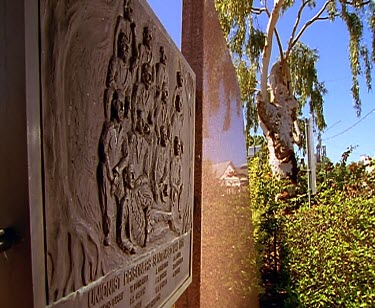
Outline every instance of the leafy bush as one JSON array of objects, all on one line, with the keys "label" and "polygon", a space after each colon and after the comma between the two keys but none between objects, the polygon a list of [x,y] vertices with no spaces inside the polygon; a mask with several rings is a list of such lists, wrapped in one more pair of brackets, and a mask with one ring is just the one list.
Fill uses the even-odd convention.
[{"label": "leafy bush", "polygon": [[280,266],[279,241],[280,215],[283,211],[284,204],[279,202],[278,199],[283,183],[274,177],[269,166],[267,157],[267,153],[264,149],[255,157],[249,161],[249,176],[250,206],[252,217],[253,237],[256,255],[256,266],[259,284],[259,295],[261,304],[267,305],[266,301],[272,291],[270,288],[270,281],[276,280]]},{"label": "leafy bush", "polygon": [[314,199],[316,204],[322,204],[329,205],[333,203],[339,203],[346,199],[360,196],[370,198],[375,196],[375,172],[366,172],[366,166],[361,162],[353,162],[347,165],[347,160],[354,147],[349,147],[342,155],[341,161],[334,166],[327,157],[318,165],[317,178],[317,188],[318,192]]},{"label": "leafy bush", "polygon": [[375,197],[366,200],[360,197],[354,197],[342,203],[333,203],[328,206],[323,205],[314,207],[310,209],[302,208],[292,215],[286,217],[283,226],[283,248],[282,267],[288,292],[287,307],[375,307]]},{"label": "leafy bush", "polygon": [[307,166],[301,165],[295,194],[286,198],[282,196],[287,192],[287,183],[273,178],[267,159],[267,152],[262,152],[249,162],[250,206],[252,212],[253,234],[257,254],[257,267],[260,273],[262,293],[259,301],[266,307],[268,298],[277,298],[279,307],[285,298],[285,307],[375,307],[375,176],[375,172],[367,172],[363,163],[346,163],[354,147],[350,147],[343,154],[340,162],[334,165],[326,157],[317,167],[317,193],[312,199],[312,208],[308,210],[307,183]]}]

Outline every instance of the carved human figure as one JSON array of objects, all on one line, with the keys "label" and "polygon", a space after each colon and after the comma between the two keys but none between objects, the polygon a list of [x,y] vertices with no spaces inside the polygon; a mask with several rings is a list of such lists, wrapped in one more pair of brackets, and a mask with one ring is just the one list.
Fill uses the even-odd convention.
[{"label": "carved human figure", "polygon": [[170,155],[169,151],[167,130],[165,126],[162,125],[160,128],[159,138],[154,156],[153,169],[152,176],[153,192],[155,201],[158,206],[165,209],[168,205],[168,203],[170,192],[170,181],[169,177],[170,169]]},{"label": "carved human figure", "polygon": [[103,218],[104,245],[110,245],[113,235],[113,223],[116,212],[116,206],[121,200],[124,194],[124,190],[122,182],[122,172],[126,164],[126,160],[128,155],[128,146],[126,140],[126,134],[123,125],[125,110],[124,97],[121,91],[114,93],[111,105],[111,113],[110,122],[106,121],[103,128],[99,144],[99,162],[98,171],[99,197]]},{"label": "carved human figure", "polygon": [[130,22],[133,22],[133,1],[131,0],[124,0],[124,18]]},{"label": "carved human figure", "polygon": [[106,112],[106,119],[108,120],[110,116],[110,105],[111,97],[115,91],[122,92],[125,97],[125,104],[127,105],[127,109],[130,109],[130,99],[133,82],[133,76],[132,72],[129,67],[130,51],[130,39],[128,35],[124,32],[120,32],[118,36],[117,44],[116,53],[111,57],[108,69],[107,80],[107,101],[105,110]]},{"label": "carved human figure", "polygon": [[137,110],[135,121],[135,130],[130,133],[129,140],[129,155],[131,155],[131,160],[136,167],[136,176],[138,177],[142,175],[148,176],[151,171],[151,161],[152,157],[151,148],[151,131],[149,126],[142,111],[143,110]]},{"label": "carved human figure", "polygon": [[[117,241],[119,247],[125,252],[132,254],[138,252],[140,247],[145,247],[147,244],[156,240],[167,231],[174,226],[173,223],[171,212],[161,211],[154,208],[154,201],[148,177],[144,172],[137,176],[138,166],[131,161],[133,156],[129,156],[129,166],[125,169],[124,182],[125,191],[122,206],[118,208],[117,225],[118,232]],[[130,143],[136,142],[135,135],[132,135]]]},{"label": "carved human figure", "polygon": [[157,100],[162,98],[162,94],[163,86],[167,85],[168,83],[167,62],[167,57],[165,51],[164,46],[160,46],[159,51],[159,57],[160,55],[159,61],[155,66],[156,77],[155,81],[156,89],[156,96]]},{"label": "carved human figure", "polygon": [[155,101],[155,110],[154,115],[155,129],[156,135],[159,140],[160,136],[160,130],[161,126],[167,127],[165,126],[170,125],[169,120],[168,99],[169,95],[168,86],[164,81],[161,88],[161,97]]},{"label": "carved human figure", "polygon": [[176,79],[177,83],[174,93],[173,100],[173,106],[172,117],[171,121],[172,131],[174,135],[180,135],[183,125],[184,113],[183,115],[184,101],[184,94],[183,77],[181,71],[177,71],[176,75]]},{"label": "carved human figure", "polygon": [[138,56],[137,46],[136,33],[135,28],[136,30],[136,25],[134,21],[133,20],[133,1],[131,0],[124,0],[124,5],[123,16],[125,17],[119,16],[118,19],[118,26],[116,32],[117,33],[123,29],[124,29],[123,32],[127,34],[131,39],[130,45],[131,45],[130,69],[133,73],[134,72],[136,64],[136,60]]},{"label": "carved human figure", "polygon": [[136,83],[133,90],[132,95],[132,111],[133,127],[134,131],[138,114],[141,112],[149,128],[152,129],[154,122],[154,90],[152,86],[152,74],[151,67],[148,63],[142,64],[141,82]]},{"label": "carved human figure", "polygon": [[142,68],[145,63],[149,63],[152,73],[152,79],[150,80],[154,81],[154,74],[152,66],[153,58],[152,50],[153,32],[151,27],[144,27],[142,37],[142,41],[143,42],[138,45],[138,56],[137,60],[138,68],[138,74],[137,81],[141,80]]},{"label": "carved human figure", "polygon": [[135,168],[133,164],[130,162],[126,169],[124,178],[125,194],[122,205],[118,208],[117,227],[118,231],[117,242],[119,247],[125,252],[133,254],[138,252],[139,247],[144,247],[146,244],[147,228],[147,224],[151,206],[152,204],[152,198],[148,188],[147,178],[143,176],[136,178]]},{"label": "carved human figure", "polygon": [[178,215],[178,219],[180,220],[182,219],[181,206],[181,194],[183,189],[182,168],[182,163],[181,156],[183,152],[183,148],[179,137],[175,135],[173,142],[173,155],[171,163],[170,172],[171,191],[172,211],[173,212]]},{"label": "carved human figure", "polygon": [[130,164],[125,168],[123,177],[124,179],[124,197],[118,205],[117,210],[116,229],[116,240],[119,248],[125,252],[132,254],[137,253],[138,247],[134,245],[130,239],[131,237],[130,233],[132,228],[130,227],[131,221],[129,217],[131,208],[130,207],[132,200],[133,195],[132,191],[135,187],[135,179],[134,168],[132,164]]},{"label": "carved human figure", "polygon": [[167,126],[168,120],[168,114],[169,84],[167,69],[166,66],[167,60],[163,45],[160,48],[160,61],[156,65],[156,71],[155,94],[155,131],[158,139],[160,136],[160,126]]}]

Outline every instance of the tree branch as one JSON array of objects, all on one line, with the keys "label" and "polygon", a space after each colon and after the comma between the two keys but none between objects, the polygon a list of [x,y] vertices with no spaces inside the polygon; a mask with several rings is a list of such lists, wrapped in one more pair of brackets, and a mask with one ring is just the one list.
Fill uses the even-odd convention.
[{"label": "tree branch", "polygon": [[321,16],[327,7],[329,3],[333,1],[334,0],[330,0],[326,1],[320,10],[313,18],[306,22],[299,32],[296,37],[291,44],[288,49],[292,50],[292,49],[299,40],[302,35],[307,28],[313,23],[318,20],[320,20]]},{"label": "tree branch", "polygon": [[284,54],[281,41],[279,34],[276,27],[275,28],[274,30],[278,45],[279,49],[280,55],[281,60],[284,60]]},{"label": "tree branch", "polygon": [[262,60],[261,83],[261,92],[262,100],[267,100],[267,77],[270,60],[272,49],[272,40],[275,27],[279,17],[279,13],[282,6],[285,0],[275,0],[275,4],[268,22],[267,29],[266,34],[267,32],[266,40],[262,55]]},{"label": "tree branch", "polygon": [[[276,26],[275,26],[274,30],[277,41],[280,54],[281,61],[282,60],[284,59],[284,54],[281,40],[278,32]],[[268,17],[270,18],[271,15],[268,9],[266,7],[265,9]]]},{"label": "tree branch", "polygon": [[251,13],[258,15],[263,14],[261,13],[266,12],[266,8],[265,7],[261,8],[256,8],[252,7],[251,9]]},{"label": "tree branch", "polygon": [[288,43],[288,48],[285,56],[286,60],[289,56],[291,50],[291,46],[295,36],[297,29],[298,26],[300,22],[304,8],[308,5],[309,2],[304,0],[302,0],[302,4],[298,11],[297,16],[295,23],[293,27],[292,33]]},{"label": "tree branch", "polygon": [[[317,21],[320,20],[318,21],[323,20],[331,20],[332,17],[330,16],[323,16],[325,17],[321,17],[317,18]],[[337,17],[341,16],[339,15],[341,14],[335,14],[332,16]]]}]

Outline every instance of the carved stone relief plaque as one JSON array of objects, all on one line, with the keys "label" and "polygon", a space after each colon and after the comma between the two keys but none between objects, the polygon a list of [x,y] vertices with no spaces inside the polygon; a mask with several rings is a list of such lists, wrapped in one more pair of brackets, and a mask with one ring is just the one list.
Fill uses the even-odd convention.
[{"label": "carved stone relief plaque", "polygon": [[117,0],[98,0],[60,1],[40,0],[41,34],[42,117],[47,284],[47,302],[54,307],[160,307],[188,285],[191,279],[191,232],[192,226],[195,76],[145,1]]}]

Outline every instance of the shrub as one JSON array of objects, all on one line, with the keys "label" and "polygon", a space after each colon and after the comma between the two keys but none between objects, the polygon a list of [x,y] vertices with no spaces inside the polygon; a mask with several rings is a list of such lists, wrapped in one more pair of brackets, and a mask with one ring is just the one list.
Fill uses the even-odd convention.
[{"label": "shrub", "polygon": [[287,307],[375,307],[375,196],[366,200],[362,197],[354,197],[342,203],[336,203],[332,202],[329,206],[325,205],[316,206],[311,209],[302,208],[291,215],[285,218],[282,235],[283,239],[283,248],[282,267],[288,292]]}]

